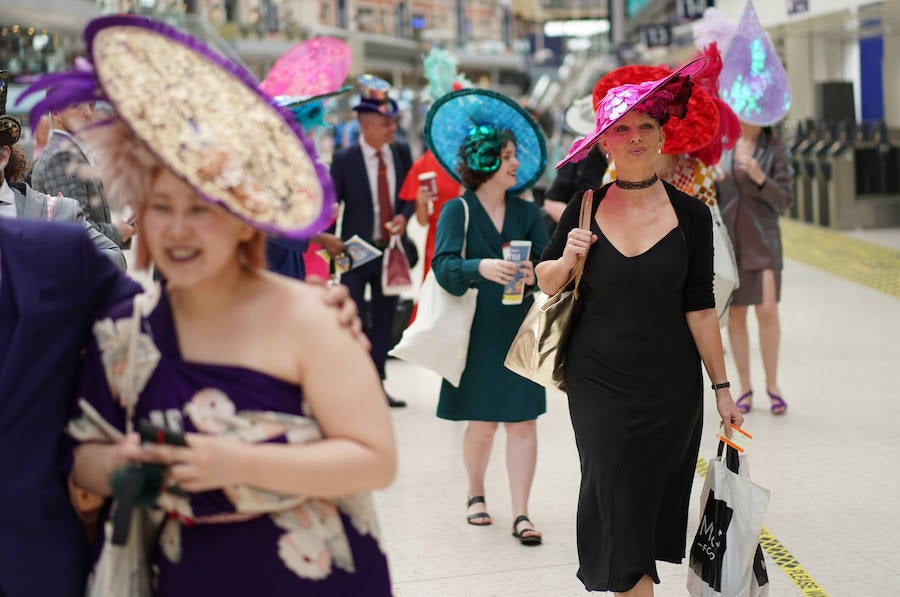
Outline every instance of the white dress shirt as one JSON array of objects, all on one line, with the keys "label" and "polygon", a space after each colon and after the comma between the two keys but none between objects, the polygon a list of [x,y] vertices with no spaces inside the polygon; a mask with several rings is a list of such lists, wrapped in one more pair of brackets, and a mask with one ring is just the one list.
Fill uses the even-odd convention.
[{"label": "white dress shirt", "polygon": [[[385,233],[381,226],[380,208],[378,198],[378,165],[377,150],[367,143],[361,134],[359,142],[363,154],[372,200],[374,212],[373,239],[378,240],[386,238]],[[389,145],[385,144],[381,149],[382,158],[387,169],[387,176],[390,202],[393,206],[396,194],[396,175],[392,152]]]},{"label": "white dress shirt", "polygon": [[0,188],[0,217],[17,218],[17,213],[15,203],[15,196],[12,190],[4,179]]}]

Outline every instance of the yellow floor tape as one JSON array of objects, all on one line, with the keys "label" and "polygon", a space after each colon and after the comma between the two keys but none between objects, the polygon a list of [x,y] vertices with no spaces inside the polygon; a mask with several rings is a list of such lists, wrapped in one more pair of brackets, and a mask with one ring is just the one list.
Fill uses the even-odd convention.
[{"label": "yellow floor tape", "polygon": [[782,239],[785,257],[804,263],[833,274],[870,287],[895,297],[900,297],[900,251],[890,248],[850,237],[839,232],[794,220],[783,218],[781,222],[782,228]]},{"label": "yellow floor tape", "polygon": [[[828,597],[828,593],[816,582],[806,569],[802,566],[779,540],[772,535],[764,525],[760,535],[760,544],[772,560],[774,560],[785,573],[795,584],[803,594],[809,597]],[[701,478],[705,479],[708,469],[708,461],[698,456],[696,467],[696,472]]]}]

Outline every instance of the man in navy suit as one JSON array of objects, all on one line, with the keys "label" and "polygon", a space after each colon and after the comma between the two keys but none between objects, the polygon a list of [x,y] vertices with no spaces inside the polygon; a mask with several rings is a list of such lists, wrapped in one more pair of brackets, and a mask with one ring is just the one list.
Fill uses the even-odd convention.
[{"label": "man in navy suit", "polygon": [[[355,234],[382,250],[386,247],[392,234],[400,234],[406,247],[411,246],[405,236],[406,222],[415,209],[415,203],[398,200],[397,193],[412,164],[411,152],[407,144],[395,143],[398,109],[395,101],[388,97],[389,84],[368,74],[360,78],[361,100],[353,109],[357,112],[360,134],[359,142],[335,153],[330,166],[338,200],[344,204],[340,236],[346,240]],[[366,286],[371,290],[367,334],[372,345],[371,354],[383,381],[385,377],[385,365],[398,298],[383,295],[381,283],[382,260],[378,258],[343,275],[341,281],[347,286],[360,311],[364,312],[364,297]],[[406,406],[405,402],[388,397],[389,405],[396,407]],[[335,251],[326,245],[332,255],[344,249],[339,245]],[[408,247],[407,256],[413,252]]]},{"label": "man in navy suit", "polygon": [[0,218],[0,431],[0,477],[4,478],[0,499],[0,596],[13,597],[32,595],[79,596],[83,594],[87,560],[86,534],[70,502],[63,462],[63,429],[70,414],[82,346],[86,343],[94,320],[113,304],[133,294],[138,288],[107,258],[97,251],[82,226],[4,218]]}]

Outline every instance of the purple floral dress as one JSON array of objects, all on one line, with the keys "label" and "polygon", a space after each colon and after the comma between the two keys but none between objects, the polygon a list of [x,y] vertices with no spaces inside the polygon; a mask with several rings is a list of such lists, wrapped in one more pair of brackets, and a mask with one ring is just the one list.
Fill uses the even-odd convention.
[{"label": "purple floral dress", "polygon": [[[155,558],[159,596],[234,595],[303,596],[391,595],[387,559],[379,547],[377,522],[369,493],[332,500],[279,495],[242,485],[225,489],[191,494],[186,498],[164,492],[156,504],[166,513]],[[101,418],[120,431],[126,431],[126,406],[133,408],[132,425],[143,419],[175,429],[229,436],[247,442],[303,443],[322,437],[314,420],[306,416],[300,387],[260,372],[241,367],[188,362],[181,357],[168,296],[158,286],[145,291],[136,302],[120,304],[94,325],[94,340],[87,352],[79,388],[81,411],[91,411],[91,418],[81,413],[70,422],[69,433],[79,441],[109,441],[116,432],[96,423]],[[130,344],[135,364],[133,378],[126,364]],[[136,304],[140,319],[131,319]]]}]

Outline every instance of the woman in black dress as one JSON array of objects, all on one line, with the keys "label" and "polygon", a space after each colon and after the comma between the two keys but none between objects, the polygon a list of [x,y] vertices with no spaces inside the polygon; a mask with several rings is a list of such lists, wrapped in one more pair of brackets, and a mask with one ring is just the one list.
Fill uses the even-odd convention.
[{"label": "woman in black dress", "polygon": [[567,377],[570,413],[581,461],[582,477],[577,519],[579,576],[588,591],[612,591],[621,595],[653,596],[653,583],[659,583],[655,560],[680,563],[685,553],[688,506],[702,427],[702,360],[714,385],[718,411],[730,435],[730,425],[743,423],[729,392],[713,295],[712,221],[708,207],[657,178],[653,168],[664,141],[662,125],[671,113],[683,117],[691,86],[689,79],[703,69],[706,60],[701,57],[661,80],[611,89],[598,106],[595,132],[576,143],[564,162],[580,159],[597,141],[617,164],[619,180],[588,194],[592,197],[591,231],[577,228],[581,199],[571,201],[537,268],[538,285],[546,293],[554,293],[565,283],[578,258],[587,257],[581,289],[581,313],[568,344]]}]

